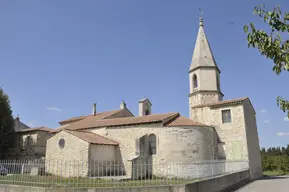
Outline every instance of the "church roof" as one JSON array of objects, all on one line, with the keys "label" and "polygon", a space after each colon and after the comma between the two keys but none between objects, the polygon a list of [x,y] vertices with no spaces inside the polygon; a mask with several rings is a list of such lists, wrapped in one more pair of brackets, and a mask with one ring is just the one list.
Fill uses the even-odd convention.
[{"label": "church roof", "polygon": [[74,123],[66,127],[65,128],[65,129],[70,130],[78,130],[91,128],[102,127],[124,126],[127,125],[145,124],[152,123],[160,123],[165,122],[170,119],[179,115],[179,113],[169,113],[165,114],[156,114],[144,116],[132,117],[127,117],[108,119],[104,119],[98,120],[91,118],[87,118],[83,120]]},{"label": "church roof", "polygon": [[204,105],[197,105],[191,108],[196,108],[207,107],[216,108],[225,106],[229,106],[241,104],[247,99],[249,99],[248,97],[245,97],[241,98],[229,100],[226,100],[217,102]]},{"label": "church roof", "polygon": [[218,68],[212,52],[210,46],[210,45],[206,36],[203,25],[203,19],[201,18],[200,20],[199,29],[195,45],[194,51],[190,68],[190,71],[202,67],[211,67],[216,68],[220,71]]},{"label": "church roof", "polygon": [[64,131],[81,139],[88,142],[89,143],[94,144],[111,145],[118,145],[118,142],[112,140],[105,137],[99,135],[92,132],[82,131],[78,131],[64,130]]},{"label": "church roof", "polygon": [[172,121],[164,125],[168,127],[173,127],[188,126],[194,126],[207,127],[209,126],[198,122],[196,122],[190,119],[183,116],[180,116],[176,118]]},{"label": "church roof", "polygon": [[163,124],[163,126],[171,127],[176,126],[207,126],[207,125],[196,122],[193,121],[185,117],[181,117],[179,113],[168,113],[166,114],[154,114],[145,116],[133,117],[128,117],[109,119],[96,120],[92,118],[87,118],[83,120],[74,123],[64,128],[64,129],[69,130],[80,130],[92,128],[109,127],[124,126],[131,125],[148,124],[155,123],[159,123]]},{"label": "church roof", "polygon": [[15,131],[16,132],[28,132],[37,131],[52,132],[55,130],[47,127],[41,126],[43,127],[39,127],[31,128],[23,129]]},{"label": "church roof", "polygon": [[94,115],[90,114],[92,115],[81,116],[70,118],[59,122],[60,126],[61,125],[74,122],[77,121],[82,120],[88,117],[93,117],[95,120],[104,119],[110,116],[122,111],[124,109],[120,109],[118,110],[114,110],[98,113],[95,114],[97,115]]}]

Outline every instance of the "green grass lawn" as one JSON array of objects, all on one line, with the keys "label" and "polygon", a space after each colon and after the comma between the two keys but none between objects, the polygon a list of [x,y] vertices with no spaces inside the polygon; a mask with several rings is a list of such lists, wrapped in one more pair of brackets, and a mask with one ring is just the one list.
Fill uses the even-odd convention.
[{"label": "green grass lawn", "polygon": [[17,175],[0,176],[0,184],[23,185],[29,186],[46,187],[75,187],[79,188],[106,187],[117,187],[117,186],[121,187],[144,186],[168,185],[173,185],[190,183],[198,181],[198,179],[191,180],[187,180],[165,179],[159,178],[144,180],[135,180],[117,181],[104,179],[92,178],[64,178],[53,176],[35,176],[16,174]]},{"label": "green grass lawn", "polygon": [[287,175],[278,170],[274,170],[276,171],[264,171],[263,174],[265,176],[276,176]]}]

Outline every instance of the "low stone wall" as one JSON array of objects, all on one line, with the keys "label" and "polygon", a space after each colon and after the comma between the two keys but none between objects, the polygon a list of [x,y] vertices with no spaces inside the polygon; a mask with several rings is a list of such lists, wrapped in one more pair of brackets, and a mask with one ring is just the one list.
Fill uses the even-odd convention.
[{"label": "low stone wall", "polygon": [[249,182],[250,178],[250,174],[249,170],[244,171],[221,176],[213,178],[198,182],[189,184],[186,185],[186,189],[185,192],[220,192],[230,188],[232,188],[239,185],[239,184],[243,184],[245,182]]},{"label": "low stone wall", "polygon": [[233,172],[240,171],[248,169],[248,162],[246,161],[238,161],[234,162],[224,161],[204,161],[200,162],[197,162],[185,164],[181,164],[165,163],[162,165],[158,164],[156,165],[152,165],[153,173],[154,176],[173,178],[193,179],[198,178],[207,178],[214,177],[219,175],[223,175],[227,173],[231,173]]},{"label": "low stone wall", "polygon": [[153,186],[149,187],[117,188],[107,188],[85,189],[59,188],[46,188],[32,187],[24,186],[8,185],[0,184],[0,191],[11,192],[221,192],[229,189],[249,181],[250,176],[248,170],[240,172],[225,175],[214,178],[193,183],[185,185],[167,186]]}]

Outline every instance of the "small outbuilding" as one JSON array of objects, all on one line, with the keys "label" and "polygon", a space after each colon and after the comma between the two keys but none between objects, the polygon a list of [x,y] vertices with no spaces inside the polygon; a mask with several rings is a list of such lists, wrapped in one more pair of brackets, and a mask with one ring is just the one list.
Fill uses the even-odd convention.
[{"label": "small outbuilding", "polygon": [[62,130],[62,131],[53,136],[46,141],[48,146],[46,153],[46,171],[51,174],[58,175],[63,177],[96,176],[109,175],[110,170],[109,169],[111,162],[114,162],[118,159],[119,155],[118,143],[112,140],[91,132],[84,131],[80,131]]}]

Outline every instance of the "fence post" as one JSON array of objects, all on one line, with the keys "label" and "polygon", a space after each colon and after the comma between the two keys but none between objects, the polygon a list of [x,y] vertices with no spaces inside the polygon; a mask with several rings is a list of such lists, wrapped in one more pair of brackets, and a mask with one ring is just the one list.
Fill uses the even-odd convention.
[{"label": "fence post", "polygon": [[21,174],[25,173],[24,172],[24,164],[22,162],[21,170]]},{"label": "fence post", "polygon": [[199,165],[199,161],[195,162],[197,163],[197,178],[199,179],[200,178]]},{"label": "fence post", "polygon": [[214,163],[212,159],[211,161],[211,166],[212,170],[211,175],[213,178],[213,173],[214,169],[213,164]]}]

